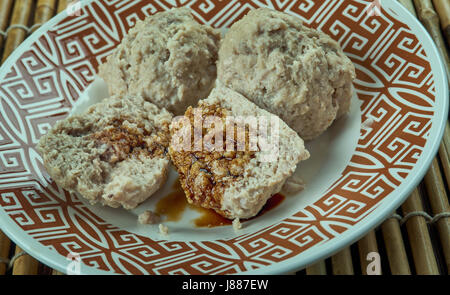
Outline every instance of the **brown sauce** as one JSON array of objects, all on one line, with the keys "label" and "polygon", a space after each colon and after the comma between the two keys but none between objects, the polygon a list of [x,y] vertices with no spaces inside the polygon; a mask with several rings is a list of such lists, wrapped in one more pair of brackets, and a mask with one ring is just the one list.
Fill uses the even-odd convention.
[{"label": "brown sauce", "polygon": [[201,214],[198,218],[194,219],[193,221],[196,227],[202,227],[200,228],[207,227],[209,228],[221,226],[230,225],[232,224],[232,220],[230,220],[220,215],[213,210],[211,209],[207,209],[200,207],[193,206],[190,208],[192,208]]},{"label": "brown sauce", "polygon": [[[199,207],[188,204],[187,200],[178,180],[176,180],[173,186],[174,191],[161,199],[156,206],[155,213],[166,217],[166,221],[179,221],[187,207],[188,207],[200,213],[200,216],[192,220],[196,227],[202,228],[206,227],[209,228],[221,226],[231,225],[232,221],[220,215],[213,210]],[[270,198],[260,212],[254,217],[240,221],[244,222],[248,220],[252,220],[264,214],[280,205],[284,201],[285,197],[281,194],[276,194]]]},{"label": "brown sauce", "polygon": [[[232,220],[225,218],[219,214],[214,211],[214,210],[197,207],[190,205],[190,207],[199,212],[202,215],[194,220],[196,227],[206,227],[210,228],[219,226],[232,225]],[[282,194],[275,194],[270,198],[258,214],[252,218],[246,219],[241,220],[241,222],[246,222],[244,221],[252,220],[262,215],[275,208],[282,203],[285,198]]]},{"label": "brown sauce", "polygon": [[184,212],[188,204],[185,196],[183,191],[175,191],[160,199],[156,205],[155,212],[161,216],[165,216],[167,221],[178,221],[181,219]]}]

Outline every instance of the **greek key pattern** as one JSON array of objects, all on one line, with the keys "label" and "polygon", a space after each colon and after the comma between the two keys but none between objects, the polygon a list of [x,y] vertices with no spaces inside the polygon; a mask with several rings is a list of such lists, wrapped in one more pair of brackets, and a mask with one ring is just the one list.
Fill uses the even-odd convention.
[{"label": "greek key pattern", "polygon": [[[392,12],[382,10],[382,16],[368,16],[366,10],[371,1],[253,0],[240,1],[198,0],[159,0],[149,1],[127,0],[93,1],[82,9],[80,16],[67,17],[37,39],[0,78],[0,207],[24,232],[43,245],[65,256],[71,251],[80,253],[83,262],[94,268],[117,273],[150,274],[227,274],[262,268],[291,258],[318,244],[326,243],[356,224],[373,211],[382,200],[399,186],[420,158],[430,130],[435,102],[435,85],[433,75],[423,47],[408,27],[396,19]],[[249,10],[259,7],[269,7],[297,16],[307,25],[323,31],[339,42],[357,68],[356,93],[362,104],[362,126],[357,149],[346,169],[320,200],[278,223],[254,233],[239,236],[234,239],[196,242],[155,241],[111,225],[95,215],[76,197],[58,187],[50,180],[34,147],[40,137],[58,120],[66,117],[73,104],[93,79],[98,66],[111,52],[137,20],[175,6],[188,6],[198,21],[218,28],[227,27],[244,16]]]}]

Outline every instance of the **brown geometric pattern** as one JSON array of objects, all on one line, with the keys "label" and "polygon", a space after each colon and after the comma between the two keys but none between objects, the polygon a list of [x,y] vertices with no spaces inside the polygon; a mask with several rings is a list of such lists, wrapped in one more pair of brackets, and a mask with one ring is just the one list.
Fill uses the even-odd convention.
[{"label": "brown geometric pattern", "polygon": [[[314,1],[248,0],[236,1],[202,0],[146,1],[132,0],[114,1],[92,1],[82,9],[81,16],[67,17],[37,39],[0,78],[0,208],[26,233],[40,243],[65,256],[71,251],[79,253],[84,263],[98,269],[120,273],[180,274],[213,274],[234,273],[264,267],[293,257],[314,246],[331,240],[356,224],[373,211],[382,200],[396,189],[408,175],[421,156],[430,130],[435,102],[435,83],[431,68],[422,45],[408,27],[397,19],[393,11],[382,11],[382,15],[370,17],[365,12],[370,1]],[[374,123],[362,126],[356,151],[342,174],[318,201],[279,223],[253,233],[226,240],[194,242],[154,241],[111,225],[95,215],[80,201],[51,182],[34,147],[40,137],[58,120],[67,116],[72,105],[93,79],[99,64],[112,51],[136,20],[181,4],[190,7],[198,21],[220,28],[229,26],[255,7],[269,7],[298,16],[309,26],[320,29],[338,41],[357,68],[356,93],[361,102],[362,122],[369,121]]]}]

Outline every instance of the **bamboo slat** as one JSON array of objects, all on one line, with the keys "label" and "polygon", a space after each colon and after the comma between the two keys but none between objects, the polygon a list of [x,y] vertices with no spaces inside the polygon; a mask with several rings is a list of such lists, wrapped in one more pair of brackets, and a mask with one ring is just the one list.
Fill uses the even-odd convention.
[{"label": "bamboo slat", "polygon": [[[438,16],[431,1],[432,0],[414,0],[414,2],[419,20],[421,21],[433,39],[443,59],[444,65],[446,68],[448,73],[450,73],[450,61],[449,56],[447,52],[446,45],[441,34],[440,21]],[[447,97],[442,99],[448,99]]]},{"label": "bamboo slat", "polygon": [[439,16],[443,33],[446,39],[449,46],[450,48],[450,1],[446,0],[433,0],[433,3],[437,12]]},{"label": "bamboo slat", "polygon": [[446,181],[447,186],[450,186],[450,130],[449,123],[447,120],[442,143],[441,143],[439,150],[439,155],[442,165]]},{"label": "bamboo slat", "polygon": [[325,261],[319,261],[319,262],[311,266],[306,268],[306,274],[309,275],[325,275],[327,274]]},{"label": "bamboo slat", "polygon": [[412,0],[398,0],[401,4],[409,10],[413,15],[417,17],[416,10],[414,4]]},{"label": "bamboo slat", "polygon": [[64,273],[58,271],[53,269],[52,271],[52,275],[64,275]]},{"label": "bamboo slat", "polygon": [[389,263],[390,269],[392,275],[410,275],[411,272],[406,252],[402,235],[399,222],[396,218],[390,218],[383,223],[381,227],[382,232],[386,250]]},{"label": "bamboo slat", "polygon": [[[7,28],[9,20],[9,18],[13,2],[13,0],[0,0],[0,31],[1,31],[5,32]],[[0,35],[0,54],[3,47],[4,39],[4,35]]]},{"label": "bamboo slat", "polygon": [[[450,155],[450,127],[448,121],[447,121],[445,126],[443,138],[441,144],[440,143],[438,154],[444,168],[444,174],[446,178],[447,184],[448,186],[450,183],[450,159],[449,161]],[[450,99],[448,98],[441,98],[444,99]],[[450,80],[450,75],[449,78]]]},{"label": "bamboo slat", "polygon": [[[31,0],[16,0],[14,4],[13,12],[10,25],[20,25],[27,26],[29,23],[30,15],[33,8],[34,2]],[[9,30],[3,54],[2,63],[5,61],[8,56],[12,53],[14,49],[18,47],[22,41],[27,37],[27,31],[22,28],[13,28]]]},{"label": "bamboo slat", "polygon": [[67,8],[67,6],[70,2],[70,0],[59,0],[58,2],[57,13],[59,13],[63,11],[63,10]]},{"label": "bamboo slat", "polygon": [[331,257],[332,268],[333,270],[333,275],[354,275],[354,270],[352,261],[351,252],[349,247],[342,249],[340,253],[338,253]]},{"label": "bamboo slat", "polygon": [[[1,259],[6,261],[8,259],[8,255],[10,250],[10,247],[11,243],[9,239],[4,233],[0,231],[0,257]],[[7,265],[4,263],[0,263],[0,275],[4,275],[7,269]]]},{"label": "bamboo slat", "polygon": [[[34,24],[42,24],[49,20],[55,14],[56,6],[56,0],[38,0],[36,8],[36,10],[34,18]],[[37,29],[37,27],[34,27],[33,31]]]},{"label": "bamboo slat", "polygon": [[[431,206],[432,211],[434,215],[446,212],[450,212],[450,208],[448,199],[442,178],[440,174],[439,165],[436,159],[435,159],[432,164],[430,169],[426,175],[424,180],[427,191],[428,200]],[[446,261],[447,269],[450,270],[450,218],[441,218],[436,222],[436,226],[438,230],[442,248]]]},{"label": "bamboo slat", "polygon": [[[413,257],[416,273],[420,275],[435,275],[439,274],[438,268],[432,245],[428,228],[425,218],[422,216],[415,216],[410,218],[406,222],[406,227]],[[422,206],[420,195],[418,190],[415,188],[412,194],[402,206],[402,210],[405,217],[409,213],[423,211],[423,204]]]},{"label": "bamboo slat", "polygon": [[[27,254],[21,256],[16,259],[13,265],[13,270],[12,274],[15,275],[34,275],[38,274],[38,270],[39,262]],[[18,255],[18,254],[24,252],[21,248],[17,246],[16,249],[15,254]]]},{"label": "bamboo slat", "polygon": [[365,237],[358,241],[359,258],[360,258],[361,273],[364,275],[367,275],[367,270],[368,264],[372,261],[367,259],[368,254],[373,252],[378,253],[379,253],[378,247],[377,245],[376,236],[374,231],[370,231]]}]

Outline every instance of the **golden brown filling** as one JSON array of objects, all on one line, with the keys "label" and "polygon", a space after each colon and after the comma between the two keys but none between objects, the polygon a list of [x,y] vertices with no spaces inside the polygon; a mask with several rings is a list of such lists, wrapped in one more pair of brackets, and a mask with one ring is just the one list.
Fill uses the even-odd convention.
[{"label": "golden brown filling", "polygon": [[[180,181],[189,203],[206,208],[210,208],[215,210],[222,215],[227,216],[227,212],[220,211],[222,196],[225,188],[235,181],[243,176],[245,165],[255,156],[255,152],[250,150],[249,139],[249,128],[246,126],[241,128],[234,124],[233,129],[233,134],[227,136],[227,130],[230,130],[226,123],[227,110],[215,105],[200,105],[202,112],[202,120],[210,116],[214,116],[221,119],[223,128],[221,133],[223,145],[219,148],[208,150],[205,146],[204,138],[215,132],[215,123],[202,128],[202,133],[201,140],[204,142],[199,145],[194,135],[194,109],[190,106],[185,114],[191,124],[191,150],[176,151],[172,148],[168,149],[172,159],[180,175]],[[239,151],[237,138],[245,138],[245,147],[243,151]],[[171,133],[172,136],[184,126],[180,125],[172,128]],[[213,136],[210,141],[215,144],[218,137]],[[201,151],[195,151],[196,146],[202,146]]]},{"label": "golden brown filling", "polygon": [[150,132],[146,131],[143,124],[138,124],[137,127],[124,124],[124,120],[115,120],[111,126],[100,131],[94,133],[89,136],[96,141],[98,145],[106,144],[108,147],[106,151],[101,155],[101,160],[113,164],[124,160],[130,157],[139,157],[141,156],[154,158],[164,156],[170,141],[168,134],[168,125],[164,126],[163,130],[159,130],[155,132]]}]

